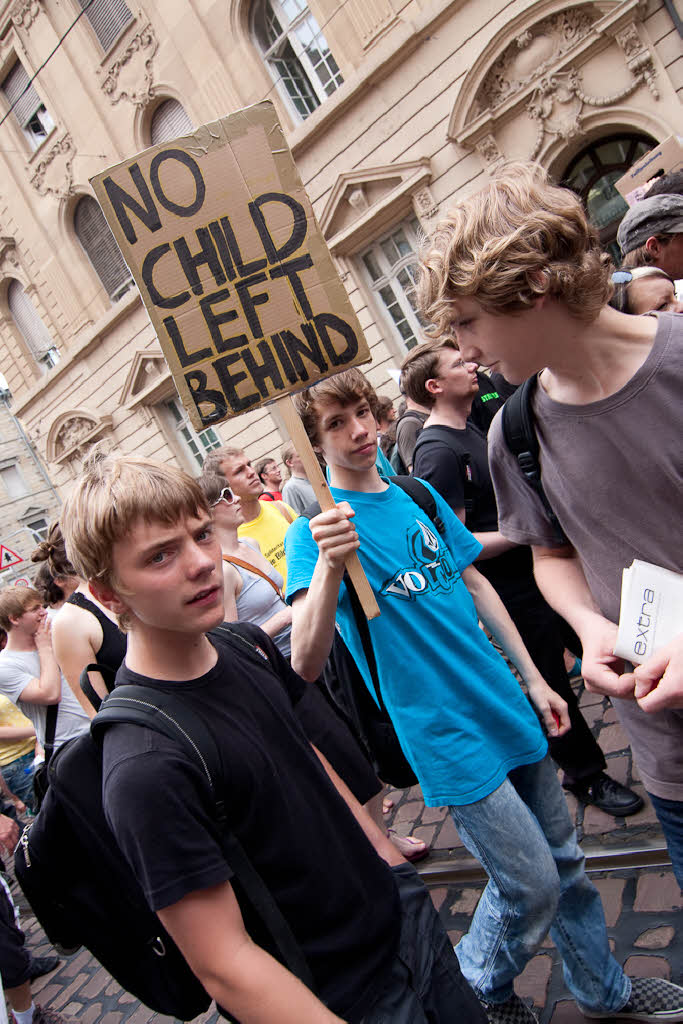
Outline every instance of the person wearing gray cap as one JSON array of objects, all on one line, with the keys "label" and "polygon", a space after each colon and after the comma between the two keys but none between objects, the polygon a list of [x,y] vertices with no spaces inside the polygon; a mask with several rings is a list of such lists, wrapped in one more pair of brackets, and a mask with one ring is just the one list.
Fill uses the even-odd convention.
[{"label": "person wearing gray cap", "polygon": [[625,262],[627,266],[649,265],[659,268],[675,280],[683,278],[683,196],[671,194],[661,194],[653,197],[646,197],[629,209],[618,228],[617,239],[623,255],[628,258]]}]

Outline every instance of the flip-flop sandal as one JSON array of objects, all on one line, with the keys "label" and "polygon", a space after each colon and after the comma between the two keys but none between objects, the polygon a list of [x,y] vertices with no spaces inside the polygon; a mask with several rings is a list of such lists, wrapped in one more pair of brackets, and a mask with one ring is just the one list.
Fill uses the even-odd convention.
[{"label": "flip-flop sandal", "polygon": [[[430,852],[429,846],[422,841],[412,836],[401,836],[391,827],[387,832],[388,836],[407,861],[414,863],[418,862],[426,858]],[[396,840],[401,840],[402,843],[406,843],[410,845],[423,845],[423,849],[417,849],[411,853],[402,849]]]}]

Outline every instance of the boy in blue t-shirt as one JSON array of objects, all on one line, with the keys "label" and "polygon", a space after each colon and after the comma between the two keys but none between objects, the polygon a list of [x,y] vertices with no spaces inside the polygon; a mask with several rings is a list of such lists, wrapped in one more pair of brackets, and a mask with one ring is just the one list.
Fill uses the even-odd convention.
[{"label": "boy in blue t-shirt", "polygon": [[427,805],[448,805],[464,843],[485,867],[490,878],[468,931],[456,949],[463,971],[494,1024],[523,1024],[536,1018],[513,991],[513,982],[549,932],[563,957],[566,982],[586,1016],[683,1021],[676,1013],[683,991],[671,984],[654,1012],[643,1013],[627,978],[610,952],[600,894],[585,876],[584,861],[540,725],[513,676],[477,624],[481,618],[519,670],[549,735],[560,735],[568,729],[567,705],[541,678],[494,589],[471,564],[482,548],[439,495],[432,490],[444,528],[442,534],[405,492],[381,477],[376,467],[375,392],[361,372],[353,368],[312,387],[294,398],[311,442],[327,463],[336,508],[292,523],[284,541],[289,571],[287,599],[293,606],[292,665],[303,678],[316,680],[330,652],[336,621],[372,693],[372,684],[343,579],[345,558],[357,550],[382,614],[369,622],[382,696],[405,753],[419,778]]}]

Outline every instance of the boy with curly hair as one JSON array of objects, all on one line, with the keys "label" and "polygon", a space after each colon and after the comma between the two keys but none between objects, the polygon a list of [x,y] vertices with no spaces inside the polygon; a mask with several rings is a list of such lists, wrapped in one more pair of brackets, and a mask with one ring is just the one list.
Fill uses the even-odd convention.
[{"label": "boy with curly hair", "polygon": [[630,317],[607,306],[612,290],[609,260],[576,195],[552,184],[536,165],[514,165],[505,169],[479,192],[457,203],[422,247],[417,302],[434,335],[453,334],[463,357],[499,371],[514,384],[537,374],[532,406],[539,443],[543,488],[569,542],[560,546],[540,499],[527,484],[503,437],[500,413],[490,429],[489,448],[501,533],[514,542],[532,545],[536,580],[546,599],[572,626],[583,644],[583,675],[588,687],[611,696],[631,743],[639,770],[665,832],[676,877],[683,888],[683,633],[634,669],[613,655],[619,617],[621,572],[636,558],[683,572],[683,532],[680,505],[683,476],[683,408],[680,398],[683,381],[683,318],[671,313]]}]

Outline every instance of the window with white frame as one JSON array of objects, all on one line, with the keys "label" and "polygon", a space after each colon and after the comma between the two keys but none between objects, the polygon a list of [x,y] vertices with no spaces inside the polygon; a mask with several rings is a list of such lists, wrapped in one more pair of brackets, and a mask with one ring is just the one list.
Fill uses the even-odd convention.
[{"label": "window with white frame", "polygon": [[74,213],[74,228],[80,243],[112,301],[117,301],[129,290],[134,282],[112,232],[97,201],[88,195],[79,200]]},{"label": "window with white frame", "polygon": [[29,79],[29,75],[21,62],[17,61],[3,81],[1,88],[15,118],[33,150],[37,149],[54,127],[54,123],[38,93]]},{"label": "window with white frame", "polygon": [[304,0],[261,0],[254,7],[252,18],[252,30],[270,73],[283,96],[303,121],[342,84],[343,78],[320,27]]},{"label": "window with white frame", "polygon": [[7,494],[10,499],[18,498],[27,494],[29,489],[18,465],[12,464],[0,468],[0,478]]},{"label": "window with white frame", "polygon": [[93,29],[103,50],[108,51],[126,26],[132,21],[134,17],[125,0],[78,0]]},{"label": "window with white frame", "polygon": [[9,285],[7,295],[9,311],[16,326],[37,363],[46,370],[55,366],[59,360],[59,353],[47,329],[29,296],[19,281],[13,279]]},{"label": "window with white frame", "polygon": [[183,453],[189,458],[191,463],[201,469],[206,455],[211,451],[221,447],[222,442],[215,430],[210,427],[200,432],[195,431],[190,421],[180,399],[176,397],[167,400],[161,404],[167,415]]},{"label": "window with white frame", "polygon": [[194,127],[192,121],[181,103],[174,99],[168,99],[159,104],[152,116],[150,127],[151,144],[154,145],[172,140],[180,136],[190,133]]},{"label": "window with white frame", "polygon": [[386,320],[392,324],[394,336],[405,350],[416,346],[421,325],[416,311],[414,294],[416,255],[420,226],[416,217],[396,227],[387,235],[362,252],[359,257],[365,276]]}]

